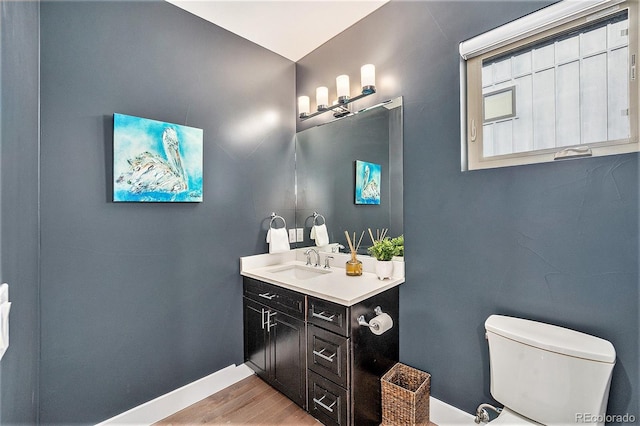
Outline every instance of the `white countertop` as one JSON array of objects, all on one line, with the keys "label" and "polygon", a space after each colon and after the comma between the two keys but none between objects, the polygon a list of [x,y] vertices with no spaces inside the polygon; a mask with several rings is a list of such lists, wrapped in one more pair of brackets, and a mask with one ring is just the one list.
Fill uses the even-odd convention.
[{"label": "white countertop", "polygon": [[[375,259],[365,256],[357,256],[363,263],[363,275],[355,277],[346,275],[344,267],[346,261],[350,259],[350,255],[342,253],[320,253],[321,259],[320,265],[324,265],[326,255],[333,256],[330,262],[332,268],[328,269],[321,267],[308,267],[304,265],[306,257],[303,253],[305,248],[277,254],[266,254],[244,257],[240,258],[240,269],[241,275],[259,280],[308,295],[316,297],[346,306],[351,306],[372,296],[404,283],[404,261],[394,261],[394,276],[380,281],[375,274]],[[298,279],[291,276],[293,274],[281,273],[282,267],[295,266],[300,268],[320,271],[310,278]]]}]

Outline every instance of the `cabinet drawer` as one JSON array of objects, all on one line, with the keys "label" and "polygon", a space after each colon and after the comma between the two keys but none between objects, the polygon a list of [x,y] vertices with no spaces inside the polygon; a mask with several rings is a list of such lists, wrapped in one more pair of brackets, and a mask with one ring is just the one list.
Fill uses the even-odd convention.
[{"label": "cabinet drawer", "polygon": [[296,318],[304,319],[305,307],[305,297],[303,294],[250,278],[244,276],[244,293],[245,297],[258,301],[267,306],[288,314]]},{"label": "cabinet drawer", "polygon": [[307,350],[308,368],[339,385],[345,388],[349,388],[349,368],[348,364],[350,348],[348,339],[313,325],[308,325],[308,343]]},{"label": "cabinet drawer", "polygon": [[327,330],[332,331],[346,337],[349,337],[349,324],[348,307],[323,300],[310,297],[308,299],[308,322],[314,324]]},{"label": "cabinet drawer", "polygon": [[308,397],[309,413],[326,425],[335,425],[342,426],[347,425],[350,417],[350,406],[347,391],[343,388],[317,374],[310,370],[308,374],[309,392]]}]

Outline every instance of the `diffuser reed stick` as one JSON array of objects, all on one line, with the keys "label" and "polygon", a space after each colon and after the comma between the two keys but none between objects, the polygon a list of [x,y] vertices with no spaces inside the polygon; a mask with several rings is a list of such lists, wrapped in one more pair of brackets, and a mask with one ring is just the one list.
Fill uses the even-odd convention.
[{"label": "diffuser reed stick", "polygon": [[361,235],[358,241],[358,243],[356,247],[356,252],[357,252],[359,248],[362,241],[362,239],[364,235],[364,231],[362,231]]},{"label": "diffuser reed stick", "polygon": [[389,228],[376,229],[376,238],[374,238],[371,228],[368,228],[368,231],[373,244],[384,239],[387,235]]},{"label": "diffuser reed stick", "polygon": [[352,254],[355,251],[349,235],[348,231],[345,230],[345,234],[347,241],[348,244],[351,252]]}]

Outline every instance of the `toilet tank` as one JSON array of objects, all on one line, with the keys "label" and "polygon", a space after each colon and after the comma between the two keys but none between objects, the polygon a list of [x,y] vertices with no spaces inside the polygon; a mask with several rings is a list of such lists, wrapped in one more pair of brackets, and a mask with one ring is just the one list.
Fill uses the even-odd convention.
[{"label": "toilet tank", "polygon": [[491,385],[491,394],[499,402],[513,411],[537,422],[548,425],[577,424],[604,424],[612,371],[615,364],[615,349],[609,341],[573,330],[534,321],[492,314],[485,322],[489,346]]}]

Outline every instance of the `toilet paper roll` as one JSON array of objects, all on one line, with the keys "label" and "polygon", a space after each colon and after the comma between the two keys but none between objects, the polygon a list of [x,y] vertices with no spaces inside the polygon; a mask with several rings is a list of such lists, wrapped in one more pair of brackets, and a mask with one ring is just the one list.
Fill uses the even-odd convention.
[{"label": "toilet paper roll", "polygon": [[393,321],[391,317],[386,313],[382,313],[369,321],[371,332],[377,335],[381,335],[393,327]]}]

